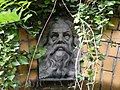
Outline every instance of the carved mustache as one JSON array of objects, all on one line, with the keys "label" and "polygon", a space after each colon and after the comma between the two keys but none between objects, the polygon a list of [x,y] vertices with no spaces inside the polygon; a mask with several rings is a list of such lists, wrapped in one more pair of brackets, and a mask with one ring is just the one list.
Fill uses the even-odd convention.
[{"label": "carved mustache", "polygon": [[66,44],[55,44],[52,48],[50,55],[52,55],[58,50],[61,48],[62,49],[68,53],[70,56],[72,54],[72,50],[70,50]]}]

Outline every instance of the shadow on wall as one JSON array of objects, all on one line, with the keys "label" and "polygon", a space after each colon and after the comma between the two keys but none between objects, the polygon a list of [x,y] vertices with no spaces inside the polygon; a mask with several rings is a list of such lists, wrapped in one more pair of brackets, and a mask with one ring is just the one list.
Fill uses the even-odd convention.
[{"label": "shadow on wall", "polygon": [[[97,83],[94,88],[94,90],[120,90],[120,85],[113,85],[110,89],[110,84],[108,83],[104,83],[103,87],[100,88],[100,84],[98,83]],[[41,89],[34,89],[26,88],[25,90],[73,90],[75,89],[70,89],[63,87],[58,87],[57,89],[57,87],[53,89],[54,88],[48,87],[47,88]],[[25,89],[23,88],[18,89],[20,90],[24,90]],[[85,88],[81,90],[89,90],[87,88],[85,89]],[[61,89],[61,88],[62,88],[63,89]],[[79,90],[79,89],[78,88],[78,90]]]}]

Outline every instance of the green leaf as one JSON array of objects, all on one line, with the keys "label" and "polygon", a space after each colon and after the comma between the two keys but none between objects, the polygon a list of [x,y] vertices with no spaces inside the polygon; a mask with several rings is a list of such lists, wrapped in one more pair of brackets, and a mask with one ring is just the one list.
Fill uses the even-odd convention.
[{"label": "green leaf", "polygon": [[102,55],[97,58],[101,61],[105,60],[104,59],[104,55]]},{"label": "green leaf", "polygon": [[12,61],[12,65],[15,66],[19,66],[20,64],[16,59],[13,63]]},{"label": "green leaf", "polygon": [[86,16],[85,18],[86,20],[89,19],[90,16]]},{"label": "green leaf", "polygon": [[77,78],[81,80],[84,80],[84,76],[80,73],[77,73]]},{"label": "green leaf", "polygon": [[35,54],[34,59],[39,59],[41,56],[41,54],[39,53],[37,54]]},{"label": "green leaf", "polygon": [[109,14],[113,14],[113,11],[109,11],[108,15]]},{"label": "green leaf", "polygon": [[31,14],[26,14],[28,15],[23,18],[24,22],[25,22],[33,15]]},{"label": "green leaf", "polygon": [[115,4],[115,1],[105,1],[106,5],[111,6]]},{"label": "green leaf", "polygon": [[30,64],[28,62],[28,58],[27,58],[24,56],[20,56],[19,59],[19,63],[22,64]]},{"label": "green leaf", "polygon": [[5,71],[0,71],[0,77],[4,72]]},{"label": "green leaf", "polygon": [[0,30],[0,34],[4,34],[4,30],[2,30],[1,32]]},{"label": "green leaf", "polygon": [[1,7],[6,4],[9,3],[9,0],[0,0],[0,7]]},{"label": "green leaf", "polygon": [[92,75],[93,73],[93,71],[92,70],[88,70],[88,75]]},{"label": "green leaf", "polygon": [[29,2],[27,1],[19,1],[18,4],[21,5],[22,3],[23,6],[27,4]]},{"label": "green leaf", "polygon": [[3,47],[0,43],[0,51]]},{"label": "green leaf", "polygon": [[3,65],[7,62],[3,61],[0,61],[0,66],[5,66]]},{"label": "green leaf", "polygon": [[92,62],[94,59],[92,55],[88,55],[87,57],[90,62]]},{"label": "green leaf", "polygon": [[2,57],[2,60],[0,60],[0,66],[4,66],[6,62],[10,59],[11,56],[7,57]]},{"label": "green leaf", "polygon": [[7,80],[5,80],[4,85],[4,87],[8,87],[8,86],[10,82]]},{"label": "green leaf", "polygon": [[11,56],[7,56],[9,57],[3,57],[3,61],[6,62],[10,59]]},{"label": "green leaf", "polygon": [[56,0],[51,0],[53,2]]},{"label": "green leaf", "polygon": [[10,40],[14,38],[14,34],[10,35],[8,37]]},{"label": "green leaf", "polygon": [[4,5],[6,6],[2,7],[5,8],[13,4],[14,4],[14,2],[10,2]]},{"label": "green leaf", "polygon": [[100,16],[95,16],[94,21],[95,19],[96,23],[100,24],[101,23],[101,19]]},{"label": "green leaf", "polygon": [[44,0],[45,4],[49,4],[50,2],[50,0],[45,0],[45,2]]},{"label": "green leaf", "polygon": [[80,63],[81,67],[84,67],[84,60],[82,60],[84,59],[80,60]]},{"label": "green leaf", "polygon": [[10,23],[15,22],[20,20],[18,14],[17,16],[16,12],[10,12],[9,10],[1,13],[0,14],[0,23],[4,24],[9,22]]},{"label": "green leaf", "polygon": [[94,51],[95,49],[94,48],[96,47],[90,47],[89,49],[90,51]]},{"label": "green leaf", "polygon": [[28,2],[26,8],[30,8],[29,7],[31,3],[32,2]]},{"label": "green leaf", "polygon": [[6,43],[13,39],[14,38],[14,34],[10,35],[9,35],[7,40],[4,42]]},{"label": "green leaf", "polygon": [[11,64],[10,62],[7,66],[10,68],[13,68],[12,62]]},{"label": "green leaf", "polygon": [[21,8],[19,14],[18,15],[20,19],[21,17],[22,13],[24,10],[25,9]]},{"label": "green leaf", "polygon": [[40,50],[40,55],[43,56],[46,52],[46,48],[41,47]]},{"label": "green leaf", "polygon": [[14,79],[15,75],[10,75],[12,76],[7,76],[8,79],[12,81]]},{"label": "green leaf", "polygon": [[30,61],[32,59],[32,55],[30,54],[27,55],[27,56]]},{"label": "green leaf", "polygon": [[77,19],[76,17],[74,20],[74,23],[76,23],[76,25],[79,21],[78,17]]},{"label": "green leaf", "polygon": [[15,83],[10,86],[13,87],[15,89],[17,86],[17,84]]},{"label": "green leaf", "polygon": [[108,26],[112,26],[112,27],[116,25],[112,24],[112,22],[110,22],[109,21]]}]

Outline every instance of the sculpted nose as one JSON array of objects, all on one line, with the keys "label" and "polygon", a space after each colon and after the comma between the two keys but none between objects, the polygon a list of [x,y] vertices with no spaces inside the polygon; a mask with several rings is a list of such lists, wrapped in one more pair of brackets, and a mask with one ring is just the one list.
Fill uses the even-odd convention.
[{"label": "sculpted nose", "polygon": [[61,34],[59,37],[59,41],[63,41],[63,38]]},{"label": "sculpted nose", "polygon": [[64,42],[63,39],[63,35],[61,34],[60,33],[58,43],[63,43]]}]

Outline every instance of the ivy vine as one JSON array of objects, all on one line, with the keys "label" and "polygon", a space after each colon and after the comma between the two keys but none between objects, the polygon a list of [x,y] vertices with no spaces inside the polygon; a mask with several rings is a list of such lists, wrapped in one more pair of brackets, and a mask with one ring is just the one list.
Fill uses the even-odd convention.
[{"label": "ivy vine", "polygon": [[[74,19],[75,27],[75,31],[76,29],[79,37],[80,42],[79,49],[79,51],[77,52],[80,52],[82,51],[82,47],[84,46],[88,46],[87,47],[86,53],[79,59],[79,58],[76,59],[76,66],[79,60],[80,61],[80,65],[81,63],[85,69],[81,72],[83,73],[79,72],[78,71],[76,67],[76,83],[79,87],[80,90],[84,89],[83,88],[83,85],[84,81],[87,81],[86,85],[88,90],[93,90],[94,88],[95,81],[97,72],[100,67],[98,61],[104,60],[104,54],[100,52],[99,47],[100,47],[100,43],[102,39],[103,32],[106,28],[107,25],[112,26],[114,25],[110,22],[110,19],[112,16],[114,12],[114,5],[118,2],[112,1],[88,1],[85,3],[80,2],[78,5],[78,11],[77,13],[73,15]],[[82,64],[86,63],[86,66],[85,66]],[[79,56],[79,53],[78,53],[78,57]]]},{"label": "ivy vine", "polygon": [[[20,48],[19,41],[20,38],[18,34],[18,28],[21,27],[25,29],[30,35],[35,36],[39,33],[41,33],[46,22],[45,22],[51,13],[56,16],[61,11],[63,11],[63,14],[69,14],[74,20],[75,27],[74,27],[79,37],[80,42],[79,46],[76,47],[80,50],[78,50],[78,56],[76,59],[76,71],[75,69],[76,75],[76,81],[75,85],[78,86],[80,90],[82,90],[82,88],[84,80],[87,80],[87,86],[88,90],[93,90],[95,81],[96,74],[98,66],[98,60],[103,60],[104,58],[104,54],[102,54],[99,50],[100,43],[103,31],[105,30],[106,25],[108,25],[112,26],[114,25],[110,22],[110,18],[114,15],[115,6],[120,4],[120,0],[86,0],[21,0],[23,1],[17,0],[0,0],[0,89],[3,90],[8,90],[8,88],[10,88],[14,89],[18,86],[18,82],[15,77],[16,77],[17,66],[24,64],[28,64],[28,59],[34,58],[38,59],[42,55],[45,53],[45,49],[40,49],[37,53],[36,51],[37,47],[25,56],[21,54],[19,48]],[[77,70],[77,66],[79,62],[82,66],[85,61],[87,61],[87,66],[85,66],[84,65],[85,69],[82,73]],[[87,47],[87,52],[84,54],[82,54],[81,58],[78,58],[82,51],[82,48],[85,44]],[[55,4],[56,1],[56,6]]]},{"label": "ivy vine", "polygon": [[22,14],[29,6],[30,2],[24,1],[20,1],[18,2],[17,0],[11,1],[13,0],[0,0],[0,90],[8,90],[9,88],[16,89],[14,88],[18,87],[18,79],[17,81],[16,76],[17,66],[25,64],[28,64],[28,58],[27,58],[23,55],[21,55],[19,49],[20,47],[19,42],[20,36],[18,34],[18,26],[22,25],[22,23],[26,22],[26,20],[33,14],[26,13]]}]

